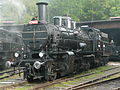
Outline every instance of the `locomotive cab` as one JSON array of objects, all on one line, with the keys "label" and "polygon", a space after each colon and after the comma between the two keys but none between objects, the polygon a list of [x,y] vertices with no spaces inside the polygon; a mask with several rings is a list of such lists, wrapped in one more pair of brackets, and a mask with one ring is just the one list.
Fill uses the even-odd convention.
[{"label": "locomotive cab", "polygon": [[73,20],[69,17],[65,16],[56,16],[52,18],[54,19],[54,24],[55,25],[68,28],[76,29],[76,22],[75,21],[71,21]]}]

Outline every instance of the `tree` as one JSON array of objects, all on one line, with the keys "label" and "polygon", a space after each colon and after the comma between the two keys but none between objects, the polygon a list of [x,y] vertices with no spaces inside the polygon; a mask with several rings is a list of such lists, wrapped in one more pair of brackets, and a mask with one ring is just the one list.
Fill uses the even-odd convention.
[{"label": "tree", "polygon": [[87,21],[102,20],[107,19],[112,16],[119,16],[120,14],[119,9],[120,11],[119,7],[120,9],[120,0],[52,0],[50,7],[51,16],[59,14],[60,15],[64,15],[66,14],[73,17],[75,19],[73,20],[82,21]]},{"label": "tree", "polygon": [[48,13],[49,11],[48,19],[49,17],[51,22],[54,16],[61,16],[66,15],[71,17],[76,21],[87,21],[104,20],[109,19],[109,17],[113,17],[118,16],[120,15],[120,0],[2,0],[0,1],[5,2],[5,5],[4,3],[1,9],[0,7],[1,11],[0,13],[3,13],[0,16],[3,20],[16,20],[20,22],[18,23],[28,23],[30,19],[34,16],[38,16],[38,12],[37,8],[36,3],[40,1],[41,2],[47,2],[49,3],[48,8]]}]

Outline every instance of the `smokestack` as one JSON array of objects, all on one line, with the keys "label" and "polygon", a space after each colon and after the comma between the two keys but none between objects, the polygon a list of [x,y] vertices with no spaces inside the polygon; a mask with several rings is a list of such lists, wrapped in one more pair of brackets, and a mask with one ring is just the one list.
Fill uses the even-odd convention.
[{"label": "smokestack", "polygon": [[39,2],[35,4],[38,5],[38,13],[39,17],[38,15],[40,22],[45,23],[47,23],[46,18],[47,14],[46,16],[47,12],[47,7],[48,3],[44,2]]}]

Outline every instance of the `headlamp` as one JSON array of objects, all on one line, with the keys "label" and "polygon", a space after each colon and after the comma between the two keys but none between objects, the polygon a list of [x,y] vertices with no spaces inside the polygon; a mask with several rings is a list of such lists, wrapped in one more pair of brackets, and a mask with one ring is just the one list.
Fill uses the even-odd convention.
[{"label": "headlamp", "polygon": [[105,47],[105,45],[103,44],[104,49]]},{"label": "headlamp", "polygon": [[101,47],[101,45],[98,45],[98,47]]},{"label": "headlamp", "polygon": [[39,55],[41,57],[43,57],[44,53],[42,52],[40,52]]},{"label": "headlamp", "polygon": [[27,58],[27,55],[25,54],[24,53],[23,58]]},{"label": "headlamp", "polygon": [[22,49],[23,50],[24,50],[23,46]]},{"label": "headlamp", "polygon": [[19,53],[16,52],[14,55],[16,58],[19,57]]}]

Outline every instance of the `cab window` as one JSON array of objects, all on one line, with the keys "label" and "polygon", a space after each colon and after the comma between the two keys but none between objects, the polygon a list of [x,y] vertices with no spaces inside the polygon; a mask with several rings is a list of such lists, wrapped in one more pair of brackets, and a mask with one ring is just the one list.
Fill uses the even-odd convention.
[{"label": "cab window", "polygon": [[74,24],[75,23],[71,22],[71,28],[74,29]]},{"label": "cab window", "polygon": [[59,18],[54,18],[54,25],[59,25],[59,20],[60,22]]},{"label": "cab window", "polygon": [[68,27],[68,23],[67,19],[62,19],[62,25]]}]

